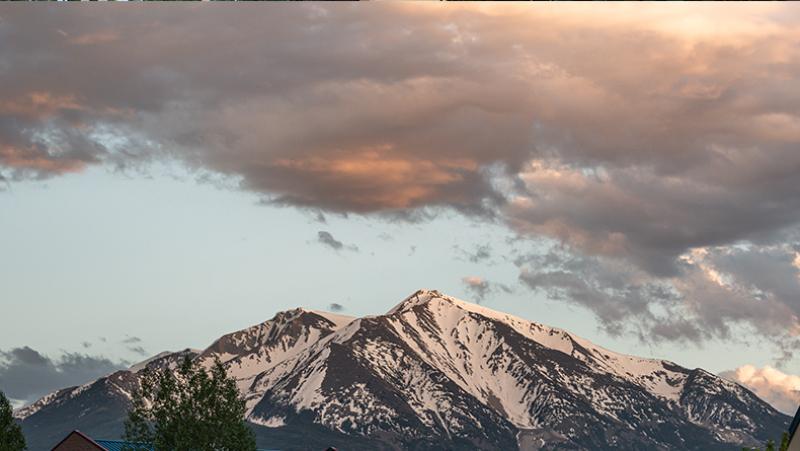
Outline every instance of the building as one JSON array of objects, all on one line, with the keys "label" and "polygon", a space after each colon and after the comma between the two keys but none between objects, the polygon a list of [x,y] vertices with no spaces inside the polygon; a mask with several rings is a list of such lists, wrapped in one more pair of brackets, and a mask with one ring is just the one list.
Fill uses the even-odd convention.
[{"label": "building", "polygon": [[[75,429],[53,448],[52,451],[155,451],[151,445],[114,440],[106,440],[94,439]],[[271,451],[269,450],[255,450],[258,451]]]},{"label": "building", "polygon": [[129,451],[154,451],[152,447],[148,445],[114,440],[95,440],[84,434],[79,431],[73,431],[53,448],[52,451]]}]

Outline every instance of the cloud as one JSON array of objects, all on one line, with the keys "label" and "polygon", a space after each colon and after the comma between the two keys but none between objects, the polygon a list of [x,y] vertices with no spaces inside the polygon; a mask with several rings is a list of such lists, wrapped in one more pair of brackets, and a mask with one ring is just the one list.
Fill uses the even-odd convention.
[{"label": "cloud", "polygon": [[333,311],[334,312],[339,312],[344,310],[344,306],[342,304],[336,303],[331,303],[329,306],[329,310]]},{"label": "cloud", "polygon": [[476,263],[489,259],[491,256],[491,249],[490,245],[487,244],[483,245],[477,245],[473,254],[469,255],[469,259],[471,262]]},{"label": "cloud", "polygon": [[[595,314],[603,330],[612,335],[634,334],[643,342],[680,341],[699,343],[710,338],[733,339],[736,328],[746,327],[747,335],[770,338],[783,353],[777,360],[785,359],[798,346],[796,298],[800,291],[792,282],[770,277],[759,277],[745,274],[753,268],[741,262],[748,262],[765,251],[760,247],[720,247],[696,249],[680,258],[678,273],[672,277],[656,277],[628,261],[601,256],[587,256],[561,245],[555,245],[545,252],[523,255],[514,262],[520,267],[520,280],[524,285],[553,299],[587,308]],[[798,273],[782,268],[778,274],[797,279]],[[775,261],[781,251],[774,247]],[[792,248],[783,248],[784,253]]]},{"label": "cloud", "polygon": [[318,231],[318,241],[323,244],[327,245],[336,250],[341,250],[344,246],[342,242],[335,239],[329,232],[325,231]]},{"label": "cloud", "polygon": [[93,45],[107,43],[115,41],[120,38],[116,33],[110,32],[97,32],[99,33],[84,34],[70,38],[69,41],[71,44],[80,45]]},{"label": "cloud", "polygon": [[318,231],[318,242],[333,249],[337,251],[345,249],[357,252],[358,251],[358,247],[354,245],[345,245],[340,241],[336,240],[332,235],[332,234],[326,231]]},{"label": "cloud", "polygon": [[491,244],[479,244],[475,245],[473,250],[469,251],[462,249],[458,244],[453,247],[469,261],[473,263],[477,263],[485,261],[491,258]]},{"label": "cloud", "polygon": [[[800,95],[794,87],[800,76],[800,17],[792,4],[618,7],[574,5],[540,8],[475,5],[411,7],[387,3],[363,10],[311,4],[256,14],[251,11],[137,11],[120,15],[80,9],[45,16],[24,10],[3,12],[2,40],[16,43],[0,50],[0,177],[12,182],[78,172],[97,164],[125,170],[154,160],[180,162],[197,171],[229,179],[273,205],[288,205],[324,213],[387,215],[416,221],[444,208],[506,224],[523,238],[559,243],[573,257],[572,270],[527,268],[520,278],[528,285],[594,311],[608,330],[618,329],[625,317],[645,320],[641,335],[692,340],[728,336],[736,323],[774,339],[797,332],[799,308],[791,280],[768,275],[767,267],[792,275],[782,244],[796,244],[800,222],[800,152]],[[319,241],[337,250],[345,246],[327,232]],[[217,30],[214,41],[195,46],[211,29]],[[663,324],[664,307],[679,316]],[[688,261],[697,250],[709,253],[706,259]],[[714,272],[725,272],[724,285],[712,280]],[[619,286],[609,272],[618,270]]]},{"label": "cloud", "polygon": [[678,273],[679,257],[694,248],[715,246],[746,241],[754,243],[777,243],[785,240],[787,227],[798,222],[793,212],[797,199],[794,192],[773,193],[781,198],[780,207],[761,197],[768,186],[756,188],[743,179],[742,183],[714,183],[715,172],[733,170],[734,168],[713,167],[705,174],[665,175],[643,168],[583,168],[552,161],[535,161],[520,177],[525,194],[517,197],[504,208],[513,228],[523,234],[551,237],[585,254],[625,259],[656,276],[672,276]]},{"label": "cloud", "polygon": [[146,350],[141,346],[129,346],[127,349],[131,352],[143,356],[147,356],[148,354]]},{"label": "cloud", "polygon": [[466,289],[471,293],[475,300],[479,303],[485,300],[488,295],[501,291],[506,293],[510,293],[514,290],[504,284],[489,281],[477,276],[468,276],[462,278],[462,282]]},{"label": "cloud", "polygon": [[520,281],[533,290],[541,292],[551,299],[574,304],[588,309],[594,313],[604,331],[615,336],[625,333],[635,333],[642,341],[658,341],[664,339],[698,341],[707,337],[709,333],[695,322],[684,319],[678,305],[678,296],[669,286],[647,277],[644,272],[622,262],[571,253],[555,246],[544,254],[535,254],[516,261],[521,266]]},{"label": "cloud", "polygon": [[489,282],[479,277],[475,276],[470,276],[462,278],[462,282],[465,286],[475,297],[478,302],[481,302],[485,297],[489,290]]},{"label": "cloud", "polygon": [[764,400],[777,409],[788,415],[794,415],[800,405],[800,376],[786,374],[775,368],[768,366],[760,368],[748,364],[731,371],[721,372],[720,376],[741,384],[751,390]]},{"label": "cloud", "polygon": [[134,336],[129,336],[131,337],[127,337],[121,341],[122,343],[127,344],[132,344],[139,343],[142,341],[141,338]]},{"label": "cloud", "polygon": [[14,348],[7,351],[0,350],[0,387],[10,398],[30,402],[54,390],[77,385],[87,382],[127,366],[127,362],[115,362],[105,357],[76,353],[66,353],[55,359],[48,357],[29,347],[25,346],[20,348]]},{"label": "cloud", "polygon": [[[273,202],[330,211],[365,213],[442,207],[506,217],[519,230],[568,240],[585,251],[629,256],[656,273],[675,272],[675,258],[688,248],[768,234],[798,221],[797,192],[791,177],[800,158],[792,151],[800,137],[797,98],[786,81],[798,76],[795,15],[781,14],[790,7],[745,5],[734,8],[668,9],[655,5],[640,11],[599,9],[592,5],[555,9],[461,7],[409,9],[401,5],[383,5],[363,12],[310,4],[265,15],[231,11],[222,15],[200,10],[181,15],[165,11],[107,15],[99,22],[94,12],[78,11],[42,18],[24,11],[10,14],[3,33],[19,45],[2,51],[9,68],[0,98],[2,156],[0,160],[16,177],[53,175],[103,163],[126,166],[148,158],[176,159],[196,168],[230,176]],[[222,30],[201,52],[188,44],[211,28]],[[117,57],[134,36],[147,49]],[[517,199],[502,188],[503,183],[524,188]],[[32,31],[43,29],[66,32],[67,40]],[[686,23],[719,25],[702,32]],[[235,73],[207,68],[237,67]],[[320,42],[335,43],[336,54]],[[170,21],[169,29],[152,25]],[[233,29],[218,25],[239,22]]]}]

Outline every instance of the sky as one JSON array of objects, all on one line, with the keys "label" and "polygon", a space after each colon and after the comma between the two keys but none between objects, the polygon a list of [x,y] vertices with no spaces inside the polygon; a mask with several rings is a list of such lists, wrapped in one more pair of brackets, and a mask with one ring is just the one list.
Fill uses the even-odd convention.
[{"label": "sky", "polygon": [[299,306],[359,316],[381,314],[418,288],[429,288],[570,331],[616,351],[666,359],[720,373],[749,385],[766,399],[798,395],[800,321],[800,89],[800,7],[793,4],[739,4],[561,5],[316,4],[63,7],[0,5],[0,308],[0,385],[19,405],[61,386],[78,383],[165,350],[205,347],[220,335],[268,319],[278,311]]}]

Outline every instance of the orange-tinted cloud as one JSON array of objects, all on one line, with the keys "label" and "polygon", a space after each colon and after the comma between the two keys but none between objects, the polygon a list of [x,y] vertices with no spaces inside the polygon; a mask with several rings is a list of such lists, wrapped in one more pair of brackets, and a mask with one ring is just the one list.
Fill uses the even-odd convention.
[{"label": "orange-tinted cloud", "polygon": [[[3,39],[16,44],[0,48],[0,141],[5,147],[0,173],[12,171],[17,178],[54,175],[82,164],[117,164],[162,158],[241,180],[241,186],[277,203],[345,213],[367,214],[445,208],[501,219],[522,237],[557,241],[574,258],[560,262],[575,267],[581,278],[561,267],[545,274],[523,273],[525,282],[568,290],[613,328],[620,318],[649,318],[649,332],[674,339],[725,335],[733,323],[761,329],[776,317],[787,331],[800,309],[794,287],[739,269],[770,266],[772,273],[786,274],[788,249],[771,249],[800,242],[800,154],[797,150],[800,101],[800,8],[794,4],[637,5],[428,5],[380,4],[358,9],[343,5],[277,6],[266,12],[199,8],[188,11],[134,9],[123,14],[76,8],[49,15],[1,6]],[[710,253],[737,283],[725,288],[707,277],[710,272],[684,258],[694,249],[724,249],[736,244],[749,253],[728,258]],[[647,311],[673,305],[674,322],[664,323]],[[758,286],[766,302],[756,303],[749,286]]]},{"label": "orange-tinted cloud", "polygon": [[7,116],[20,116],[30,118],[40,119],[48,117],[65,110],[82,110],[84,107],[77,102],[74,95],[60,95],[45,91],[34,91],[5,100],[0,101],[0,115]]},{"label": "orange-tinted cloud", "polygon": [[60,174],[74,172],[79,172],[85,168],[87,162],[66,158],[55,158],[39,149],[32,147],[25,149],[16,148],[11,146],[0,146],[0,166],[5,166],[14,170],[32,171],[39,173]]},{"label": "orange-tinted cloud", "polygon": [[741,384],[751,390],[778,410],[789,415],[794,415],[800,405],[800,376],[787,374],[775,368],[768,366],[760,368],[748,364],[740,367],[735,370],[721,373],[723,377]]},{"label": "orange-tinted cloud", "polygon": [[287,177],[303,181],[302,185],[293,186],[286,194],[300,202],[304,200],[313,206],[314,198],[323,195],[331,197],[331,203],[345,206],[352,211],[361,212],[410,209],[434,204],[467,203],[471,200],[465,197],[459,198],[460,193],[446,194],[448,187],[465,182],[468,176],[476,177],[478,166],[475,162],[467,160],[449,160],[439,161],[406,156],[387,145],[376,150],[365,150],[351,153],[339,152],[330,156],[316,156],[294,159],[283,158],[275,160],[271,169],[275,172],[281,172]]},{"label": "orange-tinted cloud", "polygon": [[77,45],[92,45],[112,42],[119,39],[119,35],[110,31],[101,31],[87,34],[83,34],[69,38],[69,43]]}]

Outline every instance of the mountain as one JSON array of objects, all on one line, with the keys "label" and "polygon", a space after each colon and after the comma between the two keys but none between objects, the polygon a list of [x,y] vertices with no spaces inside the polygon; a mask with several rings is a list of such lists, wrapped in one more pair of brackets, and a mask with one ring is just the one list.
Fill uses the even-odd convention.
[{"label": "mountain", "polygon": [[330,445],[349,450],[440,449],[535,450],[541,449],[608,450],[735,450],[779,437],[791,421],[743,387],[700,369],[688,369],[667,361],[639,358],[611,352],[567,332],[468,303],[431,290],[419,290],[384,315],[358,318],[300,309],[283,312],[261,324],[223,336],[205,350],[163,354],[150,361],[82,386],[58,391],[16,412],[33,451],[46,449],[73,428],[111,439],[121,433],[124,413],[143,366],[173,366],[187,354],[206,365],[217,358],[224,362],[247,401],[247,417],[263,447],[286,449],[322,449]]},{"label": "mountain", "polygon": [[30,405],[15,411],[15,417],[21,420],[29,451],[49,450],[72,430],[76,429],[93,434],[98,437],[116,437],[121,434],[133,390],[137,387],[137,373],[146,366],[157,368],[176,367],[187,354],[191,357],[197,355],[196,351],[186,350],[173,353],[163,353],[139,365],[135,365],[128,370],[119,371],[95,381],[79,386],[62,389],[51,393]]}]

